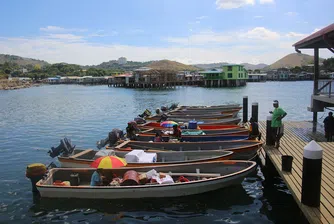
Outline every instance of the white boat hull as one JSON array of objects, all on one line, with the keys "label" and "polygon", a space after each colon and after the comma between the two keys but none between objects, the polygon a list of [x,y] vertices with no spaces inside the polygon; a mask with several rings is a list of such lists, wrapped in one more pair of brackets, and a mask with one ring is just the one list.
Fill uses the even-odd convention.
[{"label": "white boat hull", "polygon": [[110,199],[133,198],[150,198],[173,197],[185,196],[203,193],[226,187],[231,185],[240,184],[246,176],[253,172],[255,168],[253,168],[241,174],[228,176],[223,178],[215,178],[211,180],[207,180],[195,181],[191,183],[183,183],[171,184],[148,186],[134,186],[126,188],[127,187],[92,187],[88,186],[70,187],[46,186],[37,186],[41,196],[47,198],[71,198],[94,199]]}]

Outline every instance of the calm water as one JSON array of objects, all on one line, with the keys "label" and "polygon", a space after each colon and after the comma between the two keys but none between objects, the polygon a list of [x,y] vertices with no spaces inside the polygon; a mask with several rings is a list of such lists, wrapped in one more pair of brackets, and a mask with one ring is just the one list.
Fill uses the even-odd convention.
[{"label": "calm water", "polygon": [[190,105],[209,105],[231,103],[242,103],[242,96],[248,96],[250,104],[258,101],[260,110],[260,120],[264,120],[271,109],[272,101],[276,99],[280,101],[282,107],[289,113],[285,120],[311,120],[311,113],[307,112],[305,108],[309,105],[312,88],[312,82],[268,82],[266,83],[249,83],[246,87],[226,89],[187,87],[182,87],[171,90],[153,91],[116,88],[109,88],[105,86],[83,86],[69,85],[45,86],[9,91],[0,91],[0,223],[54,223],[108,223],[112,222],[125,223],[159,222],[180,223],[218,222],[223,223],[291,223],[293,218],[293,223],[300,223],[305,220],[300,214],[299,210],[288,190],[280,178],[276,177],[273,184],[267,183],[259,167],[257,173],[245,179],[241,186],[228,188],[202,195],[182,198],[151,200],[88,201],[82,200],[34,200],[31,190],[30,181],[25,178],[25,169],[28,164],[38,162],[49,164],[52,160],[46,153],[51,146],[58,146],[60,138],[69,137],[74,144],[81,148],[95,148],[96,141],[107,136],[108,132],[113,128],[125,128],[126,123],[147,108],[152,110],[163,105],[169,105],[175,102]]}]

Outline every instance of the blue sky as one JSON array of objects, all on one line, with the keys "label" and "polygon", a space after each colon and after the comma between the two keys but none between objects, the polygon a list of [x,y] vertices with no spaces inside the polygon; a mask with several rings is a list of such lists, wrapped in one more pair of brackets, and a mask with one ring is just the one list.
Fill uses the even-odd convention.
[{"label": "blue sky", "polygon": [[[82,64],[97,64],[124,56],[129,60],[140,61],[166,59],[175,60],[189,64],[196,63],[227,62],[272,63],[288,53],[293,53],[292,44],[313,32],[334,22],[334,16],[332,10],[334,6],[334,0],[211,0],[130,0],[114,1],[98,0],[94,1],[78,0],[37,1],[12,0],[1,3],[0,26],[0,53],[12,54],[45,60],[52,63],[57,62],[64,62]],[[331,56],[329,51],[323,51],[320,56],[327,57]]]}]

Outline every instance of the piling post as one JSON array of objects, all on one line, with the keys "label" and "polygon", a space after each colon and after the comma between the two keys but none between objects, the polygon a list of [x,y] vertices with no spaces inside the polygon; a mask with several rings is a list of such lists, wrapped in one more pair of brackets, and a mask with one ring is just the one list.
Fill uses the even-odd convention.
[{"label": "piling post", "polygon": [[252,117],[256,123],[257,121],[258,123],[258,104],[259,103],[256,102],[252,103]]},{"label": "piling post", "polygon": [[249,122],[248,121],[248,96],[244,96],[243,99],[243,123]]},{"label": "piling post", "polygon": [[313,140],[304,147],[303,162],[302,183],[301,202],[307,206],[316,207],[320,207],[321,184],[322,163],[323,149]]},{"label": "piling post", "polygon": [[267,116],[266,125],[266,145],[271,146],[273,146],[275,143],[274,139],[272,135],[271,126],[272,119],[272,115],[268,115],[270,116]]}]

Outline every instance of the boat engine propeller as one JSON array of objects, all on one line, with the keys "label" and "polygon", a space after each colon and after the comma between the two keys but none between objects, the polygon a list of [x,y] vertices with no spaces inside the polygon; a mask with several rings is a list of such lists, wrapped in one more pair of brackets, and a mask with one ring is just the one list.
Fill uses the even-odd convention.
[{"label": "boat engine propeller", "polygon": [[71,154],[73,151],[75,147],[75,145],[72,145],[71,140],[66,138],[62,139],[61,138],[59,146],[55,147],[51,147],[51,149],[52,150],[48,151],[49,155],[53,158],[59,156],[60,154],[67,155]]}]

